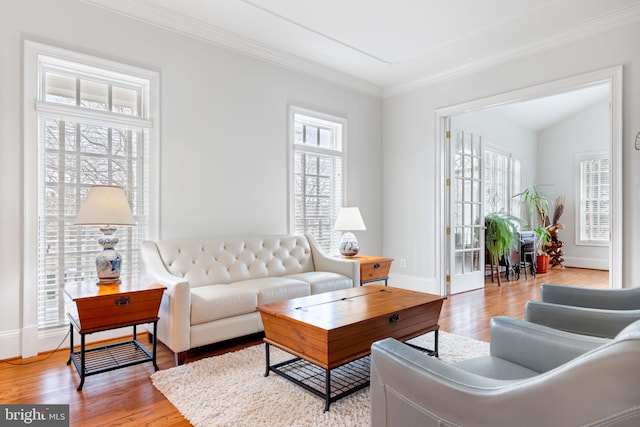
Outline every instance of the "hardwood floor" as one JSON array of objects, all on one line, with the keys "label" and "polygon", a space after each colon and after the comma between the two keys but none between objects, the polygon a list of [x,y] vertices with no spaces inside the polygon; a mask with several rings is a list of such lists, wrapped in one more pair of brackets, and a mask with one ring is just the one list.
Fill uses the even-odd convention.
[{"label": "hardwood floor", "polygon": [[529,275],[526,281],[522,273],[519,281],[507,281],[503,278],[501,286],[486,279],[484,289],[453,295],[444,304],[439,323],[442,330],[484,341],[489,341],[489,325],[491,317],[504,315],[522,319],[524,315],[524,305],[529,300],[539,300],[540,285],[544,283],[553,283],[596,288],[608,288],[609,271],[571,268],[561,270],[551,270],[547,273],[538,275],[534,278]]},{"label": "hardwood floor", "polygon": [[[150,382],[149,377],[153,372],[152,364],[143,364],[86,378],[83,392],[77,392],[76,388],[79,383],[79,377],[73,366],[67,366],[68,349],[55,352],[28,359],[5,361],[0,364],[0,403],[43,404],[70,403],[71,426],[186,426],[190,425]],[[488,280],[483,289],[450,296],[445,302],[439,323],[442,330],[485,341],[489,341],[489,322],[492,316],[504,315],[522,318],[526,300],[538,300],[540,284],[547,282],[603,288],[608,286],[608,272],[569,268],[564,270],[553,270],[546,274],[524,280],[524,274],[519,281],[503,282],[501,288]],[[261,343],[261,336],[254,336],[206,347],[188,353],[187,363],[202,358],[220,354]],[[173,367],[173,355],[163,344],[158,345],[158,364],[161,370]]]}]

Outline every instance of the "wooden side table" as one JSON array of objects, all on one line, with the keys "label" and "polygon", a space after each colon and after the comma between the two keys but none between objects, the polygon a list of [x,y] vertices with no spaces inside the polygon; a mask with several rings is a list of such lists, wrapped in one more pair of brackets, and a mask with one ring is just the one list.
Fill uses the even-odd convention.
[{"label": "wooden side table", "polygon": [[[119,284],[104,284],[98,285],[94,282],[80,282],[67,284],[64,289],[67,296],[75,302],[76,311],[68,314],[70,322],[70,354],[67,365],[73,362],[82,380],[76,390],[81,391],[86,378],[84,377],[151,361],[156,371],[159,369],[156,362],[156,344],[158,312],[163,293],[166,287],[144,278],[125,279]],[[86,350],[85,339],[87,334],[119,328],[133,326],[132,339]],[[137,340],[136,325],[153,323],[153,334],[152,341],[153,349],[151,353]],[[81,339],[80,350],[74,351],[73,328],[79,332]]]},{"label": "wooden side table", "polygon": [[389,272],[393,259],[384,257],[374,256],[358,255],[358,256],[346,258],[346,259],[360,262],[360,285],[372,282],[384,281],[385,286],[387,286]]}]

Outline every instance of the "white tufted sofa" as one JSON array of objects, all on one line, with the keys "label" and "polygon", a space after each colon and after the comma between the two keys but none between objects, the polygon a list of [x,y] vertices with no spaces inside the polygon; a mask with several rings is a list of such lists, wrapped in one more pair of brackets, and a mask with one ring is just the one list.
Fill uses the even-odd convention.
[{"label": "white tufted sofa", "polygon": [[184,363],[187,350],[201,346],[263,331],[260,315],[256,310],[257,305],[351,287],[359,282],[359,263],[326,256],[310,236],[298,235],[281,236],[269,236],[180,239],[142,242],[141,252],[145,274],[167,286],[160,308],[157,337],[176,354],[176,365]]}]

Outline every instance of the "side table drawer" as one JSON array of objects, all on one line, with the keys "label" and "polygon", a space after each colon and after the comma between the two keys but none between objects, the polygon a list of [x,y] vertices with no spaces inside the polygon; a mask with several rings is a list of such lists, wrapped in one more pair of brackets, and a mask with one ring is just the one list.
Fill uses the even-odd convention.
[{"label": "side table drawer", "polygon": [[384,279],[388,277],[391,264],[391,260],[386,261],[376,261],[364,263],[361,263],[360,269],[361,281],[368,281],[378,279]]},{"label": "side table drawer", "polygon": [[163,288],[132,292],[126,292],[115,294],[100,295],[90,298],[85,298],[76,300],[77,311],[81,324],[79,325],[82,331],[88,331],[94,329],[104,330],[135,322],[140,322],[146,320],[152,321],[157,319]]}]

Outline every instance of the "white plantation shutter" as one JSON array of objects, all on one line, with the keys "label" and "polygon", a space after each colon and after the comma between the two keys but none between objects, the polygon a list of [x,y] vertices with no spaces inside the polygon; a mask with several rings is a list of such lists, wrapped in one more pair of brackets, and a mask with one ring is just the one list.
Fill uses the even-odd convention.
[{"label": "white plantation shutter", "polygon": [[77,226],[73,225],[78,212],[91,186],[96,184],[117,185],[123,187],[133,211],[136,227],[119,227],[114,235],[119,239],[116,249],[123,259],[121,275],[125,277],[137,274],[139,264],[139,247],[142,240],[149,238],[150,222],[150,131],[152,127],[148,110],[149,80],[56,58],[40,55],[38,59],[38,74],[39,88],[36,106],[38,126],[37,148],[38,166],[37,195],[37,322],[39,330],[66,324],[63,288],[65,283],[81,280],[96,281],[95,257],[102,249],[97,240],[103,235],[97,227]]},{"label": "white plantation shutter", "polygon": [[607,154],[579,155],[580,192],[579,225],[579,243],[588,244],[607,244],[609,240],[610,228],[610,195],[609,175],[610,164]]},{"label": "white plantation shutter", "polygon": [[329,117],[325,115],[321,116],[305,110],[304,114],[299,110],[292,107],[292,150],[293,156],[292,179],[292,229],[294,233],[310,233],[326,253],[336,252],[341,234],[332,229],[343,200],[344,172],[344,143],[343,139],[344,123],[342,119]]}]

